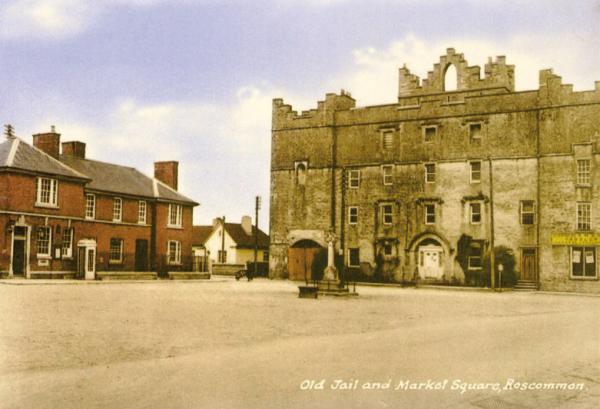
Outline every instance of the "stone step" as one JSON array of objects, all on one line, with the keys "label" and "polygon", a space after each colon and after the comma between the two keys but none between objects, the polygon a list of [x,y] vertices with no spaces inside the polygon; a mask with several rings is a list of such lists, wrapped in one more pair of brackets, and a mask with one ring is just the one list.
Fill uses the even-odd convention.
[{"label": "stone step", "polygon": [[206,279],[210,279],[210,273],[206,272],[169,272],[168,275],[170,280],[191,280]]},{"label": "stone step", "polygon": [[30,272],[30,278],[33,279],[73,279],[77,276],[75,272]]},{"label": "stone step", "polygon": [[157,272],[96,272],[96,278],[100,280],[157,280]]},{"label": "stone step", "polygon": [[537,289],[537,285],[534,281],[526,280],[518,280],[514,288],[515,291],[536,291]]}]

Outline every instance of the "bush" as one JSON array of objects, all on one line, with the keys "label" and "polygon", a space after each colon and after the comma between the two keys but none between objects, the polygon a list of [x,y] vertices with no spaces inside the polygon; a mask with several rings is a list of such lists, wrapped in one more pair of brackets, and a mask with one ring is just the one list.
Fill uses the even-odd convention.
[{"label": "bush", "polygon": [[[501,263],[503,266],[501,287],[512,287],[516,284],[517,278],[514,270],[515,268],[515,257],[511,248],[504,246],[498,246],[494,248],[495,260],[495,280],[496,286],[499,286],[499,274],[498,267]],[[490,253],[488,252],[485,256],[483,262],[483,271],[482,284],[485,286],[491,286],[490,280],[491,276],[490,271]]]}]

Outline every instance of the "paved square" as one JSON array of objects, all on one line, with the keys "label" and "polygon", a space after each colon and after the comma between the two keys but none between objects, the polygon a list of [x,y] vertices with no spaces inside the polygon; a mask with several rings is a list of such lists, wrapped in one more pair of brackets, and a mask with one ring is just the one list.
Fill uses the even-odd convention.
[{"label": "paved square", "polygon": [[359,287],[360,297],[350,299],[322,298],[316,300],[298,299],[294,282],[259,280],[250,282],[216,279],[201,282],[91,283],[69,283],[3,282],[0,287],[0,407],[61,408],[405,408],[593,408],[600,404],[600,297],[530,293],[490,293],[477,291]]}]

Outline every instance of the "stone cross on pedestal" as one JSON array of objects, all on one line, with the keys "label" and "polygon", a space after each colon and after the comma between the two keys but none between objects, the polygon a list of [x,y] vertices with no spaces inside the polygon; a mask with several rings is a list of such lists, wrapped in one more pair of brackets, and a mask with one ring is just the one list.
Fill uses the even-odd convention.
[{"label": "stone cross on pedestal", "polygon": [[324,271],[323,280],[330,281],[334,281],[338,279],[338,273],[334,262],[335,252],[334,245],[336,240],[336,236],[334,232],[329,231],[326,236],[326,240],[328,243],[328,264]]}]

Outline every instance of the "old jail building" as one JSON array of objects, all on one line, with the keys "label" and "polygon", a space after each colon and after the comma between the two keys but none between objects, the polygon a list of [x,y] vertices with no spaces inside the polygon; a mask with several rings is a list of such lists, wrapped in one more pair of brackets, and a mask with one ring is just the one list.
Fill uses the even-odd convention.
[{"label": "old jail building", "polygon": [[405,281],[417,276],[432,282],[463,283],[474,273],[480,272],[491,243],[513,249],[517,277],[545,290],[600,292],[597,260],[600,243],[600,152],[600,80],[591,91],[577,92],[549,69],[540,70],[538,90],[514,91],[514,67],[499,56],[485,65],[483,77],[478,66],[469,66],[463,55],[450,48],[422,81],[405,67],[399,69],[398,103],[358,108],[349,93],[328,94],[316,109],[298,113],[280,99],[273,99],[272,133],[270,236],[270,274],[274,277],[299,279],[319,273],[311,271],[311,262],[320,248],[326,247],[325,236],[329,230],[337,235],[336,249],[348,271],[386,281]]},{"label": "old jail building", "polygon": [[86,144],[77,141],[63,142],[61,151],[60,135],[53,128],[51,132],[33,135],[33,146],[16,137],[9,126],[5,140],[0,143],[0,273],[3,277],[49,278],[77,277],[90,279],[102,277],[154,278],[172,271],[191,271],[192,212],[197,203],[178,192],[178,162],[155,162],[155,177],[151,178],[130,167],[92,160],[86,157]]}]

